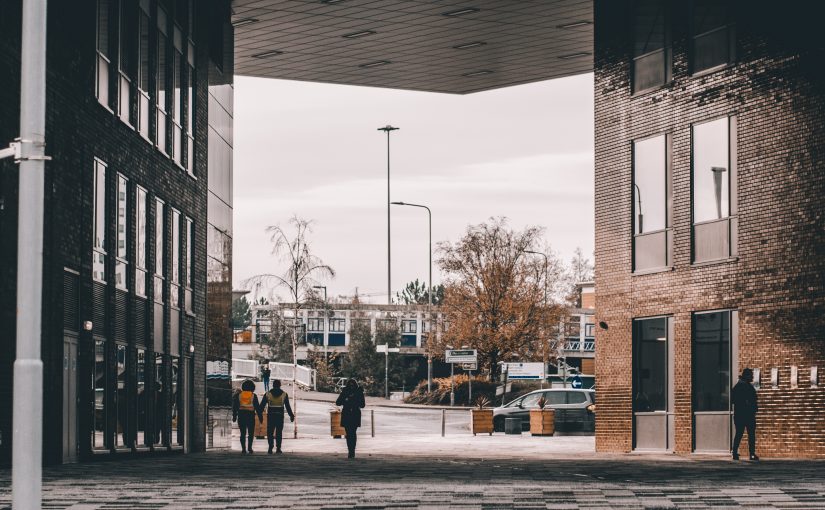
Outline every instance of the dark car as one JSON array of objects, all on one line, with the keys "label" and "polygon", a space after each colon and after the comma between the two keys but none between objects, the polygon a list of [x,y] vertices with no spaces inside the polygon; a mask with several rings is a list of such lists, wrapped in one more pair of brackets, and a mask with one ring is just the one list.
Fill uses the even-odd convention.
[{"label": "dark car", "polygon": [[531,409],[538,409],[538,402],[542,396],[546,400],[546,408],[551,408],[555,410],[555,423],[556,431],[560,433],[578,433],[591,434],[595,432],[595,392],[591,389],[554,388],[550,389],[536,390],[513,400],[502,406],[494,409],[494,430],[499,431],[504,431],[504,418],[520,418],[523,431],[529,430],[529,414]]}]

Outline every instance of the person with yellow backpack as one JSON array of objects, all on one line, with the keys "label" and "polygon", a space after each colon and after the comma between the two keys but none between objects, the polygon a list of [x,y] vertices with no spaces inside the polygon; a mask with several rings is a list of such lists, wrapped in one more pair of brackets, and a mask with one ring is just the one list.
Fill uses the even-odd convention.
[{"label": "person with yellow backpack", "polygon": [[257,395],[254,393],[255,385],[253,381],[247,379],[242,384],[241,391],[235,394],[233,398],[233,422],[237,421],[240,429],[240,437],[242,452],[251,454],[253,453],[252,446],[254,438],[255,416],[257,414],[259,420],[263,421],[262,414]]},{"label": "person with yellow backpack", "polygon": [[294,421],[294,414],[291,408],[287,394],[281,388],[281,382],[278,378],[271,381],[272,387],[270,391],[266,392],[260,407],[261,412],[266,407],[268,408],[267,419],[267,436],[269,448],[267,454],[273,454],[273,431],[274,433],[274,440],[277,454],[282,454],[281,446],[282,442],[284,422],[284,415],[285,411],[290,416],[290,421]]}]

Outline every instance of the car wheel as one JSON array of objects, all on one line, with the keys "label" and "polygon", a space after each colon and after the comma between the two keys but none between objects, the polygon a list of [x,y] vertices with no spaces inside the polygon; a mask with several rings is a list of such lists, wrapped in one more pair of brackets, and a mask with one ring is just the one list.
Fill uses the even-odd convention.
[{"label": "car wheel", "polygon": [[504,432],[505,428],[505,424],[504,417],[502,416],[497,416],[499,417],[495,417],[493,423],[495,432]]}]

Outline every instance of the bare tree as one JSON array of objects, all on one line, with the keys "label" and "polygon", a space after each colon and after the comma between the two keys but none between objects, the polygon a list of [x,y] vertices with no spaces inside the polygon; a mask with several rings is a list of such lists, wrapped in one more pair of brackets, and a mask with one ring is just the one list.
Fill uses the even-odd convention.
[{"label": "bare tree", "polygon": [[[273,245],[272,252],[281,264],[287,265],[285,271],[280,274],[264,274],[256,275],[242,282],[245,287],[250,288],[257,284],[272,288],[282,288],[288,292],[293,312],[291,324],[292,334],[292,355],[293,363],[292,400],[297,410],[296,384],[298,329],[301,325],[299,313],[306,301],[318,299],[313,287],[319,284],[322,278],[333,278],[336,272],[312,252],[309,237],[312,231],[312,222],[293,215],[286,228],[279,225],[269,226],[266,230]],[[293,428],[294,437],[297,437],[297,412]]]}]

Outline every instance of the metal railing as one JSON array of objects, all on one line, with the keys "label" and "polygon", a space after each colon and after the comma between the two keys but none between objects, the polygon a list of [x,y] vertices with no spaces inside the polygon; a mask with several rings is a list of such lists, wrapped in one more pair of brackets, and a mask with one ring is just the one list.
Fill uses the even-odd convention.
[{"label": "metal railing", "polygon": [[269,365],[272,379],[280,379],[283,381],[291,381],[293,378],[293,367],[298,369],[295,372],[295,377],[296,383],[306,388],[316,390],[316,371],[312,369],[299,365],[294,367],[293,364],[274,362],[270,362]]},{"label": "metal railing", "polygon": [[232,359],[232,369],[233,379],[244,378],[255,378],[259,376],[259,364],[257,360],[241,359]]}]

